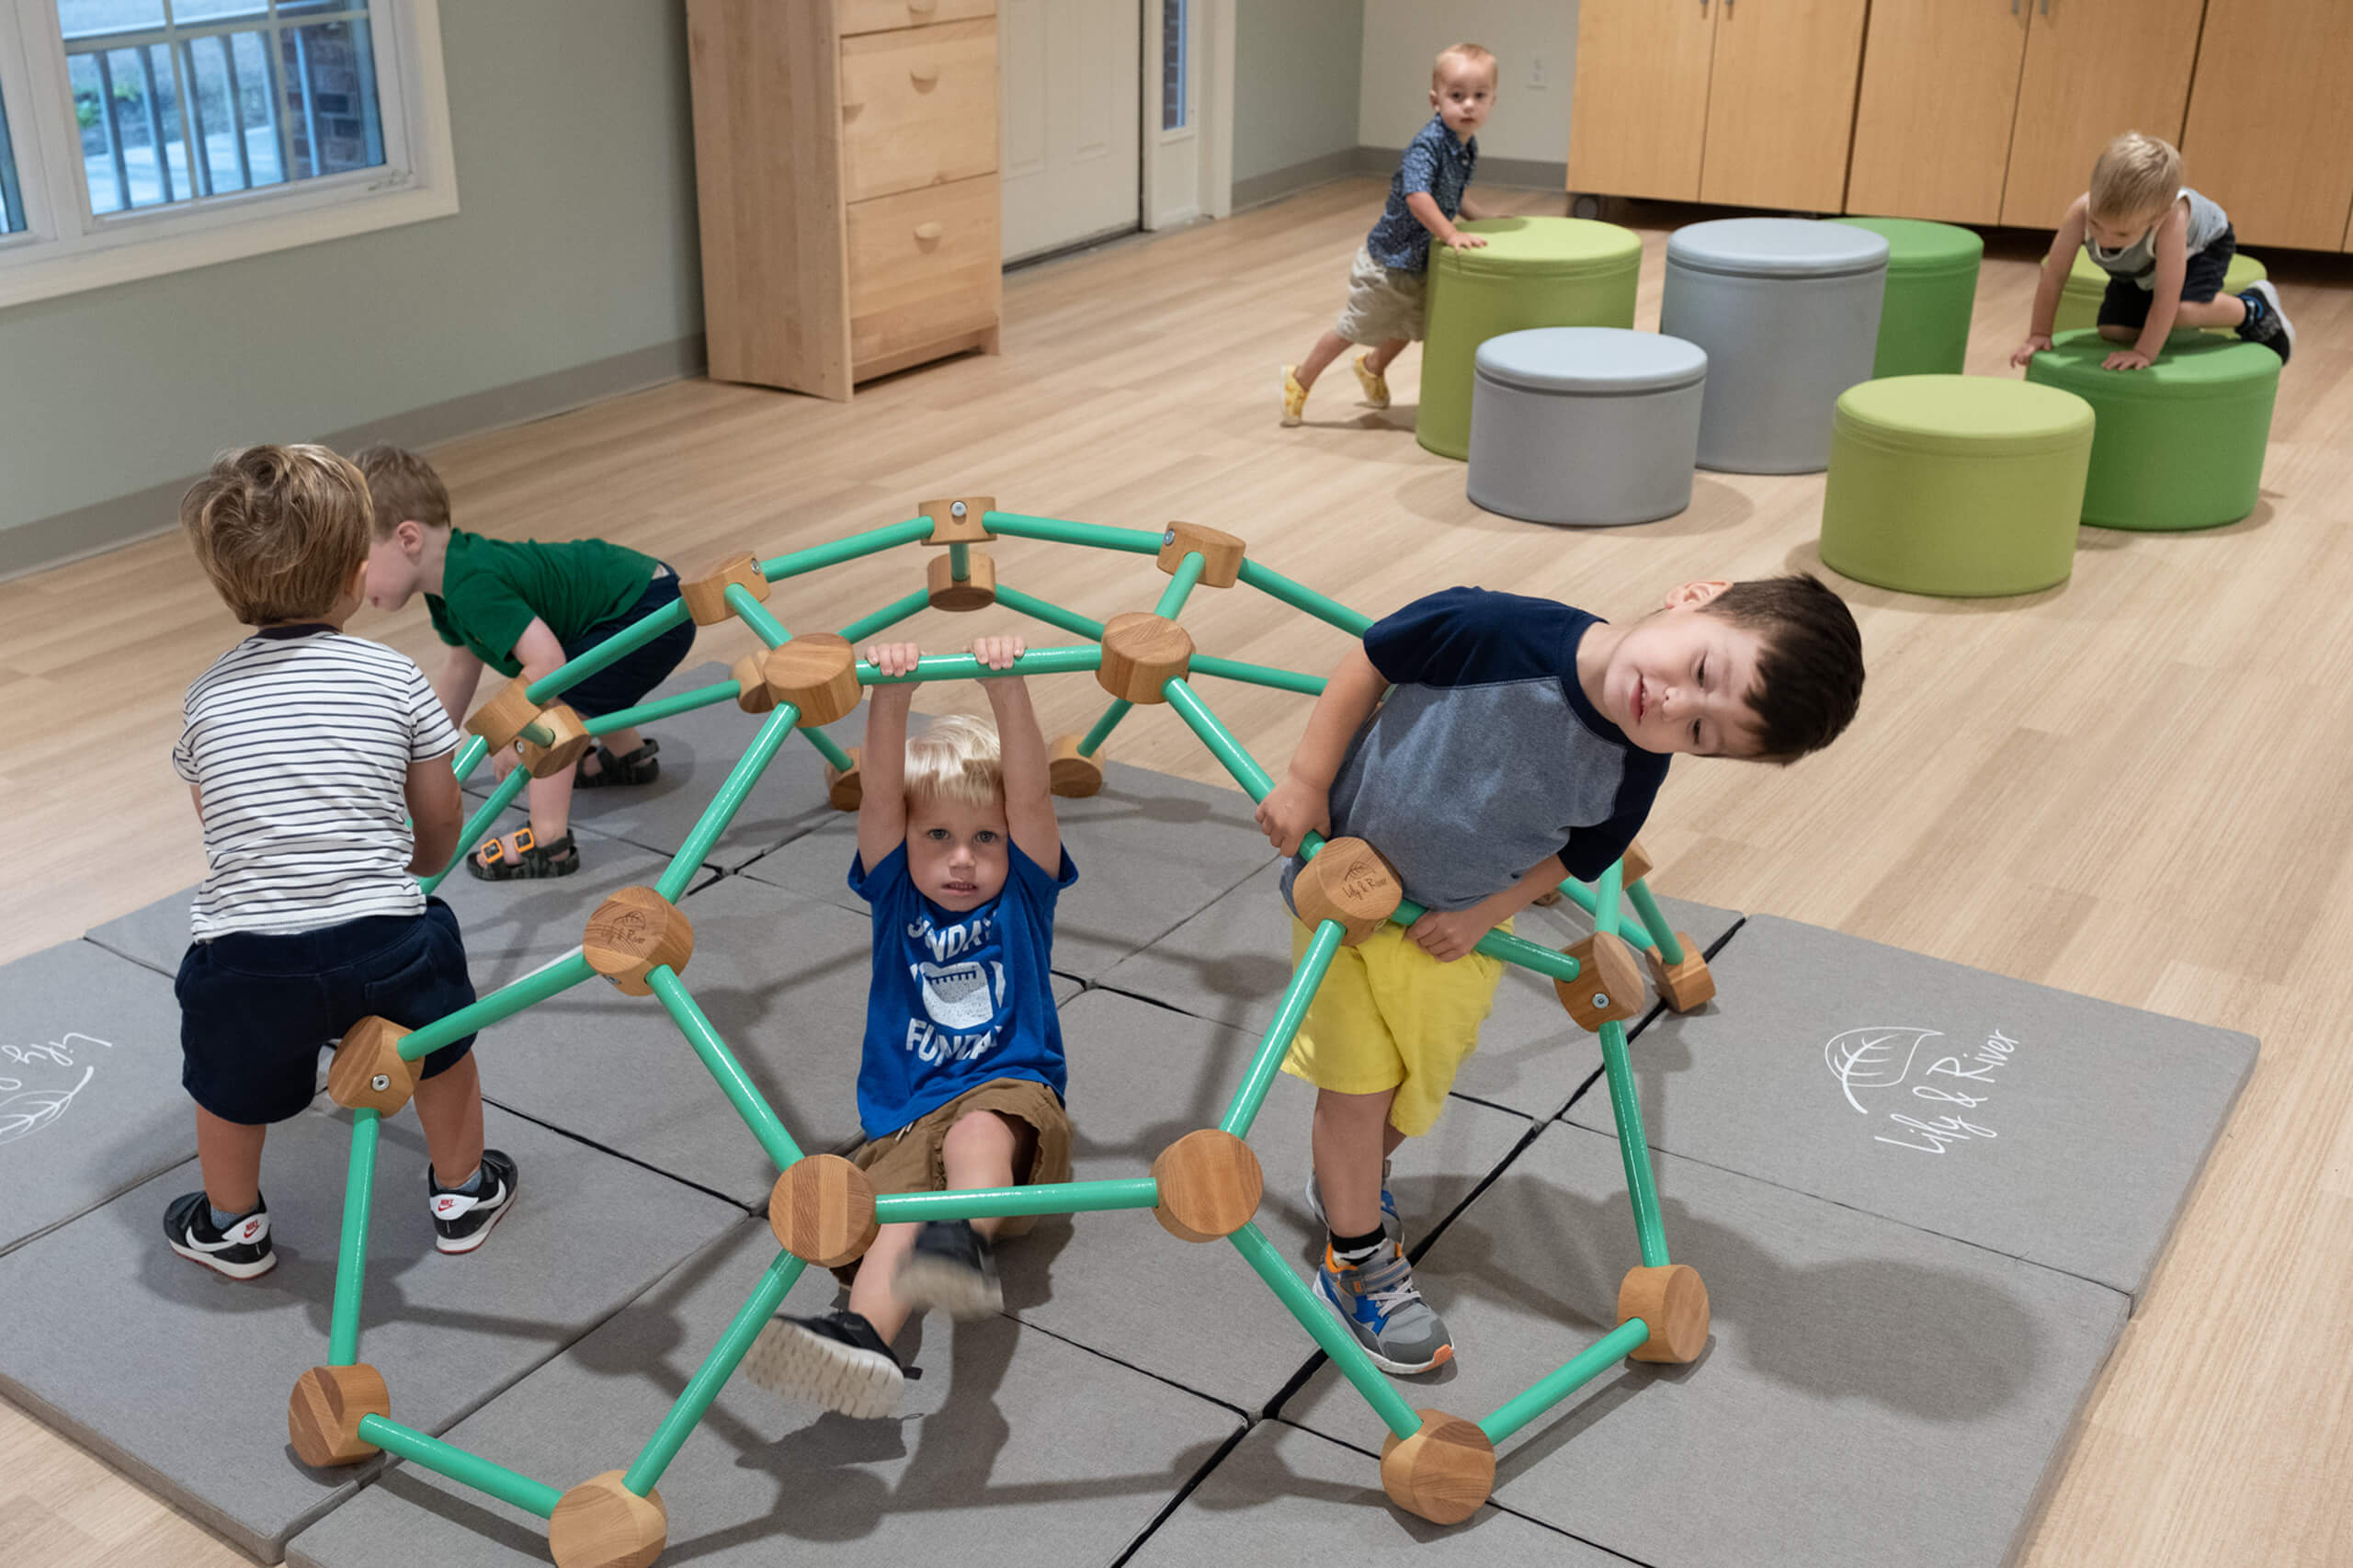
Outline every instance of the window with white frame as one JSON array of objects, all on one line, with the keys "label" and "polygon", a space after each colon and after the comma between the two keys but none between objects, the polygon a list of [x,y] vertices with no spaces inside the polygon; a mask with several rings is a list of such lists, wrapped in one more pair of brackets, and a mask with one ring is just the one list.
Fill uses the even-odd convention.
[{"label": "window with white frame", "polygon": [[0,305],[443,215],[456,210],[435,0],[0,0],[0,179],[6,179],[6,227],[0,229]]}]

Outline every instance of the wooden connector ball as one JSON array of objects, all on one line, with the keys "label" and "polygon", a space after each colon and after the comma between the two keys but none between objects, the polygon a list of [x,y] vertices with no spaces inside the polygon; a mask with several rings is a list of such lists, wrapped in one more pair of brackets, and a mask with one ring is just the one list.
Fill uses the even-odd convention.
[{"label": "wooden connector ball", "polygon": [[574,710],[561,702],[549,706],[530,728],[545,732],[550,738],[542,743],[525,733],[520,744],[521,762],[533,778],[548,778],[570,771],[595,742]]},{"label": "wooden connector ball", "polygon": [[984,514],[996,508],[993,495],[926,500],[920,504],[919,515],[929,517],[934,522],[928,542],[935,545],[989,542],[996,537],[983,524]]},{"label": "wooden connector ball", "polygon": [[733,612],[727,603],[726,593],[729,586],[741,585],[757,600],[767,602],[771,587],[760,568],[759,558],[748,551],[733,552],[710,563],[697,574],[680,579],[680,596],[696,625],[713,625],[732,619]]},{"label": "wooden connector ball", "polygon": [[623,1471],[616,1470],[600,1474],[566,1491],[550,1517],[549,1551],[558,1568],[650,1568],[666,1546],[666,1510],[656,1487],[642,1498],[625,1487]]},{"label": "wooden connector ball", "polygon": [[1620,859],[1622,868],[1621,885],[1629,888],[1646,878],[1654,868],[1654,864],[1641,845],[1638,838],[1630,842]]},{"label": "wooden connector ball", "polygon": [[768,1210],[771,1228],[780,1245],[793,1256],[824,1267],[839,1267],[862,1256],[879,1234],[873,1187],[866,1173],[852,1162],[836,1154],[806,1155],[783,1171],[773,1187]]},{"label": "wooden connector ball", "polygon": [[835,633],[820,632],[799,636],[769,651],[764,662],[765,675],[775,703],[793,702],[801,710],[796,725],[804,728],[831,723],[857,708],[862,692],[857,675],[855,652],[847,641]]},{"label": "wooden connector ball", "polygon": [[731,665],[730,674],[739,687],[736,700],[739,709],[747,713],[763,714],[772,710],[777,699],[766,682],[765,653],[755,653],[743,655]]},{"label": "wooden connector ball", "polygon": [[316,1469],[352,1465],[379,1452],[378,1446],[358,1437],[359,1420],[369,1413],[390,1418],[389,1390],[381,1375],[374,1367],[362,1363],[349,1366],[315,1366],[301,1375],[293,1387],[288,1408],[289,1442],[302,1463]]},{"label": "wooden connector ball", "polygon": [[827,762],[824,771],[829,806],[837,812],[857,812],[862,804],[861,747],[845,748],[851,762],[851,767],[845,771]]},{"label": "wooden connector ball", "polygon": [[1245,543],[1238,536],[1188,523],[1175,522],[1166,528],[1156,561],[1161,570],[1172,575],[1177,571],[1187,554],[1197,551],[1204,556],[1204,569],[1199,585],[1205,587],[1229,587],[1235,584],[1245,551]]},{"label": "wooden connector ball", "polygon": [[417,1084],[420,1063],[402,1060],[398,1048],[408,1030],[372,1015],[355,1023],[337,1044],[330,1067],[328,1087],[331,1099],[348,1109],[370,1108],[387,1117],[394,1114],[408,1103]]},{"label": "wooden connector ball", "polygon": [[1580,964],[1580,974],[1575,982],[1554,981],[1556,994],[1577,1024],[1588,1032],[1597,1032],[1605,1023],[1634,1017],[1641,1011],[1645,998],[1641,970],[1631,948],[1617,936],[1596,933],[1564,949]]},{"label": "wooden connector ball", "polygon": [[1159,1200],[1153,1211],[1161,1227],[1180,1239],[1199,1244],[1232,1234],[1254,1217],[1263,1194],[1263,1174],[1255,1153],[1242,1139],[1222,1131],[1206,1128],[1188,1134],[1165,1149],[1153,1164],[1152,1174],[1158,1185]]},{"label": "wooden connector ball", "polygon": [[1392,868],[1369,843],[1357,837],[1332,838],[1297,874],[1291,892],[1300,920],[1312,928],[1327,919],[1339,922],[1344,928],[1343,946],[1357,946],[1386,926],[1403,900],[1404,890]]},{"label": "wooden connector ball", "polygon": [[995,574],[992,556],[975,549],[967,552],[968,577],[961,582],[952,578],[952,559],[947,555],[934,556],[927,564],[926,574],[929,601],[933,608],[950,611],[965,611],[987,608],[995,602]]},{"label": "wooden connector ball", "polygon": [[484,700],[466,721],[467,732],[483,737],[492,751],[502,751],[514,744],[523,729],[540,716],[540,709],[524,695],[529,683],[528,677],[519,674]]},{"label": "wooden connector ball", "polygon": [[586,925],[582,951],[592,968],[629,995],[651,994],[646,977],[654,968],[665,964],[675,971],[683,971],[694,949],[694,931],[685,915],[652,887],[630,886],[619,890],[600,905]]},{"label": "wooden connector ball", "polygon": [[1130,612],[1114,617],[1105,625],[1098,683],[1113,696],[1138,705],[1165,702],[1162,687],[1166,679],[1188,675],[1194,645],[1190,637],[1178,623],[1150,612]]},{"label": "wooden connector ball", "polygon": [[1655,1267],[1635,1267],[1623,1277],[1618,1301],[1618,1324],[1640,1317],[1651,1332],[1643,1344],[1629,1353],[1631,1360],[1684,1365],[1697,1359],[1704,1348],[1710,1334],[1711,1315],[1709,1295],[1699,1272],[1685,1265],[1672,1264]]},{"label": "wooden connector ball", "polygon": [[1495,1460],[1493,1445],[1476,1423],[1436,1410],[1421,1409],[1422,1426],[1415,1435],[1401,1439],[1392,1432],[1384,1440],[1380,1468],[1383,1487],[1391,1500],[1404,1510],[1437,1524],[1450,1526],[1468,1520],[1488,1499],[1495,1484]]},{"label": "wooden connector ball", "polygon": [[1051,793],[1064,798],[1088,798],[1098,792],[1104,784],[1103,756],[1100,747],[1091,756],[1080,752],[1082,736],[1074,733],[1057,737],[1049,746],[1049,778]]},{"label": "wooden connector ball", "polygon": [[1655,946],[1646,949],[1643,955],[1660,999],[1675,1013],[1688,1013],[1711,1000],[1715,994],[1714,981],[1700,949],[1688,934],[1678,930],[1674,934],[1685,955],[1683,962],[1669,967]]}]

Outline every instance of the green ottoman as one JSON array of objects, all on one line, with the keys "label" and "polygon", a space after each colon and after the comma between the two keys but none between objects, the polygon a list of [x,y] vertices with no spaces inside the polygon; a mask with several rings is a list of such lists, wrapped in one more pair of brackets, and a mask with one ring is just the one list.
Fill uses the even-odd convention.
[{"label": "green ottoman", "polygon": [[2028,381],[2078,394],[2096,409],[2098,423],[2081,517],[2085,525],[2141,531],[2173,531],[2217,527],[2245,517],[2256,504],[2281,362],[2272,350],[2255,344],[2188,330],[2175,333],[2154,365],[2136,371],[2109,371],[2101,363],[2118,346],[2087,330],[2066,334],[2029,363]]},{"label": "green ottoman", "polygon": [[[2109,277],[2078,248],[2054,318],[2054,334],[2096,327],[2097,311]],[[2227,267],[2223,291],[2235,294],[2268,276],[2265,264],[2243,252],[2237,252]],[[2226,337],[2234,335],[2229,329],[2207,329]]]},{"label": "green ottoman", "polygon": [[1844,218],[1833,221],[1869,230],[1889,240],[1890,256],[1873,369],[1874,379],[1936,373],[1958,374],[1963,371],[1984,241],[1974,232],[1952,225],[1910,219]]},{"label": "green ottoman", "polygon": [[1613,224],[1567,218],[1518,217],[1471,221],[1458,227],[1490,238],[1487,246],[1457,251],[1432,242],[1416,435],[1421,446],[1439,455],[1462,460],[1468,458],[1476,352],[1483,341],[1506,333],[1553,325],[1631,328],[1642,244],[1634,233]]},{"label": "green ottoman", "polygon": [[1924,375],[1868,381],[1847,390],[1836,402],[1820,537],[1822,561],[1846,577],[1900,591],[1949,597],[2008,596],[2047,589],[2069,577],[2095,426],[2092,406],[2072,393],[2009,379]]}]

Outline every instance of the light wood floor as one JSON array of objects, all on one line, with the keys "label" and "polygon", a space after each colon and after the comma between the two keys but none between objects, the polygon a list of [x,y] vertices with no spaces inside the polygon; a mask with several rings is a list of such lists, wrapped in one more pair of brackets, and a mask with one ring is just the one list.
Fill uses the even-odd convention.
[{"label": "light wood floor", "polygon": [[[2234,1568],[2353,1562],[2353,272],[2338,262],[2272,257],[2302,342],[2282,386],[2261,507],[2234,528],[2180,538],[2086,532],[2069,585],[2024,600],[1938,602],[1841,583],[1863,626],[1871,673],[1860,720],[1833,751],[1788,769],[1679,761],[1644,836],[1673,894],[1813,922],[1957,961],[2258,1035],[2261,1062],[2153,1286],[2108,1370],[2024,1561],[2040,1568]],[[1225,222],[1018,273],[1007,281],[1003,358],[960,359],[868,389],[849,406],[698,381],[436,450],[464,526],[508,536],[602,534],[688,562],[728,547],[771,553],[908,517],[924,495],[993,493],[1006,509],[1143,528],[1181,517],[1244,535],[1258,558],[1372,614],[1461,580],[1558,597],[1615,616],[1640,613],[1680,580],[1813,569],[1822,479],[1701,475],[1690,512],[1651,526],[1579,535],[1516,524],[1470,507],[1461,469],[1411,439],[1415,353],[1393,372],[1400,407],[1371,415],[1336,366],[1298,430],[1278,428],[1278,366],[1301,356],[1339,305],[1347,259],[1380,198],[1377,184],[1355,180]],[[34,951],[198,879],[198,831],[167,760],[184,686],[239,634],[174,536],[0,586],[0,690],[15,743],[0,763],[0,858],[10,909],[0,960]],[[82,1451],[0,1403],[0,1562],[234,1564],[243,1557]],[[1320,670],[1343,650],[1338,634],[1244,590],[1197,593],[1184,617],[1203,651]],[[1002,580],[1099,616],[1148,606],[1163,580],[1143,562],[1008,540],[995,547]],[[833,627],[920,584],[914,551],[779,585],[772,608],[792,628]],[[1984,270],[1971,369],[2004,375],[2033,286],[2029,253],[2011,247]],[[1305,719],[1305,700],[1214,682],[1209,696],[1262,760],[1280,766]],[[1141,710],[1112,747],[1130,762],[1224,781],[1172,714]],[[1076,676],[1040,691],[1048,726],[1083,725],[1102,699]],[[432,641],[420,606],[352,628],[420,654]],[[1665,228],[1648,228],[1639,324],[1656,323]],[[932,616],[915,630],[944,647],[995,621]],[[714,628],[699,653],[733,657],[749,636]]]}]

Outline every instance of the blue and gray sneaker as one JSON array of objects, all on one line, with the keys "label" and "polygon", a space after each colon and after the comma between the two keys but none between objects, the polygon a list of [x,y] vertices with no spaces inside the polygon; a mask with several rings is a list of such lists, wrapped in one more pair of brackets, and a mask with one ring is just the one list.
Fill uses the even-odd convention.
[{"label": "blue and gray sneaker", "polygon": [[1394,1242],[1385,1242],[1373,1257],[1358,1267],[1339,1263],[1327,1246],[1316,1280],[1318,1291],[1336,1311],[1376,1365],[1392,1373],[1410,1374],[1427,1371],[1451,1359],[1454,1350],[1443,1321],[1424,1300],[1414,1282],[1411,1266]]},{"label": "blue and gray sneaker", "polygon": [[2267,279],[2256,282],[2238,295],[2247,312],[2237,330],[2239,337],[2272,349],[2285,364],[2291,355],[2295,337],[2294,328],[2283,312],[2277,288]]},{"label": "blue and gray sneaker", "polygon": [[[1403,1227],[1393,1197],[1388,1186],[1392,1161],[1384,1159],[1382,1165],[1382,1185],[1380,1196],[1382,1232],[1388,1239],[1402,1245]],[[1312,1169],[1304,1191],[1308,1208],[1317,1226],[1329,1232],[1328,1218],[1322,1203],[1317,1178]]]}]

